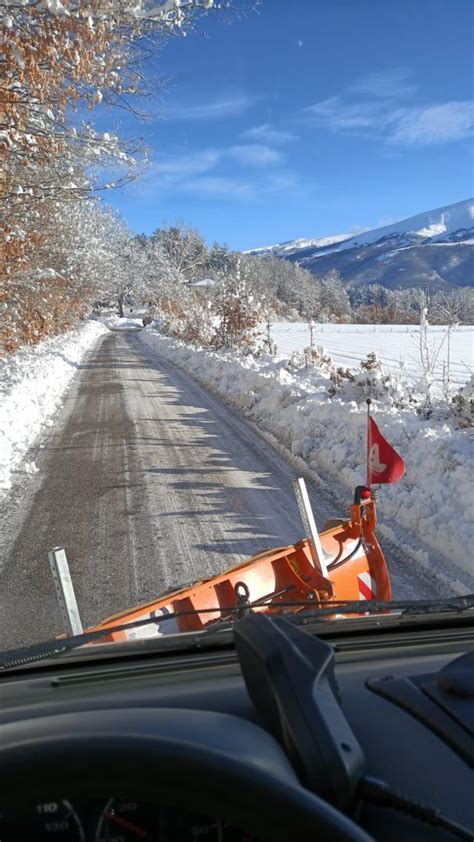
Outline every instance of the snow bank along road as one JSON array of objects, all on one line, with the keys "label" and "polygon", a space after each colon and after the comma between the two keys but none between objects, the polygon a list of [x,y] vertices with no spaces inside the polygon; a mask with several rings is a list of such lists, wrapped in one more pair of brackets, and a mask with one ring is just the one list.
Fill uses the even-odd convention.
[{"label": "snow bank along road", "polygon": [[[40,472],[17,485],[2,505],[3,534],[0,568],[0,648],[41,640],[62,630],[47,557],[50,547],[65,546],[83,622],[85,626],[169,587],[217,572],[263,548],[289,543],[302,536],[302,527],[290,483],[296,472],[251,425],[178,368],[141,343],[140,335],[106,333],[82,364],[77,364],[78,372],[54,427],[44,442],[25,458],[35,460]],[[439,596],[441,586],[387,549],[396,596],[409,598]],[[336,513],[331,495],[313,487],[309,488],[319,526]]]}]

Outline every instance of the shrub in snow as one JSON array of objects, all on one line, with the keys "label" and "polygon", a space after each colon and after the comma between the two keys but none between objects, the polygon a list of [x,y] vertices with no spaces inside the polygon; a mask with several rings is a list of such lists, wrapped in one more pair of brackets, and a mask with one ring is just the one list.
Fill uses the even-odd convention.
[{"label": "shrub in snow", "polygon": [[452,399],[452,405],[453,413],[456,419],[457,425],[462,428],[474,427],[474,375],[471,375],[470,379],[465,386]]},{"label": "shrub in snow", "polygon": [[269,340],[265,337],[263,341],[266,349],[266,352],[270,354],[272,356],[276,356],[278,353],[278,347],[275,341],[273,340]]},{"label": "shrub in snow", "polygon": [[304,349],[304,355],[306,363],[306,367],[313,367],[321,369],[322,372],[331,374],[334,369],[334,364],[332,359],[328,354],[326,348],[323,346],[310,346]]},{"label": "shrub in snow", "polygon": [[355,375],[349,368],[339,367],[335,367],[330,375],[331,385],[328,389],[328,393],[330,396],[334,396],[340,392],[343,388],[343,387],[349,383],[353,383],[355,379]]},{"label": "shrub in snow", "polygon": [[298,371],[306,367],[306,363],[305,359],[304,352],[300,350],[295,350],[290,356],[287,361],[285,366],[288,371]]},{"label": "shrub in snow", "polygon": [[309,346],[301,350],[294,351],[286,363],[287,370],[295,372],[308,368],[317,369],[322,373],[332,376],[335,371],[335,367],[332,359],[328,354],[326,349],[322,346],[313,347]]},{"label": "shrub in snow", "polygon": [[360,362],[360,371],[341,368],[335,369],[331,375],[332,384],[329,390],[329,395],[341,397],[345,400],[354,400],[359,403],[369,397],[399,407],[407,406],[413,399],[410,389],[398,379],[392,376],[389,372],[385,371],[375,352],[370,352],[365,360]]},{"label": "shrub in snow", "polygon": [[274,341],[261,333],[255,332],[253,336],[253,341],[250,343],[246,343],[242,350],[247,354],[251,354],[257,358],[263,355],[275,356],[277,353],[277,346]]},{"label": "shrub in snow", "polygon": [[[429,329],[430,325],[427,318],[429,299],[424,293],[419,293],[422,297],[422,305],[420,311],[419,346],[422,375],[416,389],[424,396],[424,413],[426,417],[430,417],[433,404],[440,403],[446,404],[449,400],[450,394],[451,372],[451,349],[452,331],[458,322],[452,320],[458,311],[456,303],[452,311],[446,303],[446,315],[449,320],[446,328],[438,341],[430,340]],[[437,394],[433,387],[435,369],[443,347],[447,349],[447,357],[443,366],[443,383],[442,394]]]},{"label": "shrub in snow", "polygon": [[375,352],[369,352],[365,360],[360,361],[361,372],[355,376],[354,382],[358,388],[362,391],[364,398],[371,397],[382,399],[389,395],[393,396],[394,391],[397,391],[397,386],[390,374],[385,372]]},{"label": "shrub in snow", "polygon": [[234,275],[223,278],[216,289],[215,312],[219,319],[212,342],[215,348],[240,349],[253,349],[258,344],[260,333],[258,327],[261,320],[261,314],[260,303],[250,291],[248,284],[241,276],[239,266]]},{"label": "shrub in snow", "polygon": [[163,299],[160,303],[160,328],[165,333],[183,341],[208,347],[212,344],[215,327],[215,320],[210,303],[188,287],[182,287],[173,299]]}]

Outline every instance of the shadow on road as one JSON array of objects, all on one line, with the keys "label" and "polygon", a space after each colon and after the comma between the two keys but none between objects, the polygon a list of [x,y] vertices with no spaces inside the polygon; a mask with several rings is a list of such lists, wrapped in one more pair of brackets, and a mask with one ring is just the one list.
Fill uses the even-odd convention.
[{"label": "shadow on road", "polygon": [[213,575],[267,546],[287,544],[301,536],[301,527],[291,485],[291,468],[242,420],[178,368],[148,352],[134,335],[109,334],[104,337],[92,356],[78,367],[78,376],[44,448],[34,455],[40,470],[37,489],[20,527],[13,536],[0,577],[1,609],[0,646],[17,645],[52,636],[63,629],[48,564],[48,550],[57,545],[66,548],[83,623],[87,625],[187,580]]}]

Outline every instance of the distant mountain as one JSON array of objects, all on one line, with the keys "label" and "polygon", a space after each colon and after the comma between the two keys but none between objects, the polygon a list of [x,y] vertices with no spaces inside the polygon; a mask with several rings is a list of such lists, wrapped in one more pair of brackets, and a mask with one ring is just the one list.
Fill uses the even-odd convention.
[{"label": "distant mountain", "polygon": [[325,249],[330,246],[340,243],[353,237],[353,234],[341,234],[313,239],[298,239],[271,246],[253,249],[248,253],[257,254],[273,254],[280,257],[287,257],[293,253],[302,249],[312,248],[315,249]]},{"label": "distant mountain", "polygon": [[428,283],[432,289],[445,289],[451,286],[474,286],[474,199],[470,199],[421,214],[393,224],[353,235],[345,234],[322,238],[290,241],[272,246],[253,250],[253,254],[278,256],[298,263],[320,277],[331,269],[338,269],[345,283],[355,286],[376,283],[392,289],[413,287]]}]

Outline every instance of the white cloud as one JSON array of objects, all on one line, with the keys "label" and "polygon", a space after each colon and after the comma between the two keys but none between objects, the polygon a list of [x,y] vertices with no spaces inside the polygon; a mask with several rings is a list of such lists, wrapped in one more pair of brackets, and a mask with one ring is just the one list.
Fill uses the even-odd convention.
[{"label": "white cloud", "polygon": [[186,180],[177,187],[182,192],[191,193],[207,197],[223,197],[229,200],[247,200],[255,198],[255,185],[242,180],[224,176],[204,176],[199,178]]},{"label": "white cloud", "polygon": [[221,156],[221,151],[214,149],[208,149],[187,154],[177,154],[159,158],[153,163],[147,175],[168,177],[173,179],[184,176],[204,173],[214,168],[218,162]]},{"label": "white cloud", "polygon": [[277,164],[282,160],[282,156],[280,152],[265,145],[252,144],[246,145],[237,145],[230,147],[227,151],[227,155],[233,158],[243,165],[256,166],[265,166]]},{"label": "white cloud", "polygon": [[208,148],[200,150],[161,156],[155,160],[148,171],[147,181],[159,184],[173,184],[189,177],[202,175],[215,171],[219,165],[231,160],[238,162],[241,166],[264,167],[279,164],[283,158],[280,152],[264,145],[250,144],[244,144],[223,148]]},{"label": "white cloud", "polygon": [[[374,74],[357,81],[342,95],[334,96],[316,103],[304,109],[304,114],[315,123],[335,133],[385,138],[388,143],[407,146],[440,144],[464,139],[470,136],[474,127],[474,101],[451,101],[435,104],[408,106],[389,98],[391,93],[394,97],[397,90],[397,80],[401,83],[397,91],[406,94],[413,86],[403,86],[404,73]],[[372,98],[354,99],[354,91],[367,94],[372,93]]]},{"label": "white cloud", "polygon": [[341,132],[372,128],[379,125],[383,105],[377,101],[373,102],[368,101],[349,103],[339,96],[335,96],[306,107],[305,112],[318,122],[325,125],[332,130]]},{"label": "white cloud", "polygon": [[453,101],[436,105],[407,109],[401,109],[393,118],[393,130],[389,138],[392,143],[411,145],[429,145],[465,139],[472,134],[474,126],[474,101]]},{"label": "white cloud", "polygon": [[242,114],[252,106],[256,99],[243,94],[236,94],[211,101],[200,103],[195,103],[172,105],[165,109],[163,115],[165,119],[172,121],[184,121],[217,120],[227,117]]},{"label": "white cloud", "polygon": [[[283,193],[295,195],[302,189],[296,176],[282,167],[283,156],[280,151],[261,144],[238,144],[227,147],[215,148],[211,147],[198,150],[180,151],[169,154],[162,154],[150,167],[146,177],[137,188],[143,198],[174,193],[198,195],[204,198],[224,198],[230,201],[257,200],[260,196],[271,193]],[[252,177],[248,177],[248,171],[252,167]]]},{"label": "white cloud", "polygon": [[[292,173],[288,171],[278,171],[270,173],[263,187],[263,192],[269,193],[276,192],[290,193],[293,195],[296,193],[300,194],[304,192],[303,187],[298,181],[298,178]],[[305,185],[306,189],[309,185]],[[312,185],[313,189],[316,185]]]},{"label": "white cloud", "polygon": [[409,81],[412,74],[408,68],[399,67],[375,72],[359,77],[349,88],[350,91],[360,95],[384,99],[389,99],[393,98],[398,99],[411,95],[416,91],[416,85]]},{"label": "white cloud", "polygon": [[242,138],[271,145],[280,145],[297,139],[296,135],[289,132],[273,128],[269,123],[256,126],[244,131],[241,135]]},{"label": "white cloud", "polygon": [[176,188],[181,192],[190,193],[210,198],[222,198],[232,201],[257,201],[264,196],[275,194],[282,194],[288,196],[303,195],[307,193],[308,185],[301,185],[296,175],[290,171],[282,170],[273,170],[261,175],[258,179],[246,180],[224,175],[204,176],[183,181]]}]

